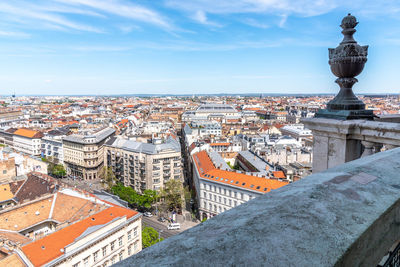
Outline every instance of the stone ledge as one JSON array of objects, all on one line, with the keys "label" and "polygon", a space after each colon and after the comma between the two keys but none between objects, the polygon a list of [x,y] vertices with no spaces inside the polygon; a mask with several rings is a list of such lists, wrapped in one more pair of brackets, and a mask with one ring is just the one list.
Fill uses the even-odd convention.
[{"label": "stone ledge", "polygon": [[321,135],[334,136],[347,135],[349,140],[350,139],[372,141],[372,140],[378,143],[400,146],[400,124],[398,123],[376,121],[364,120],[347,120],[347,121],[323,118],[308,118],[302,120],[306,127],[314,132],[318,132]]},{"label": "stone ledge", "polygon": [[259,266],[376,266],[393,243],[400,238],[400,148],[379,153],[344,164],[313,175],[259,197],[221,214],[195,227],[155,245],[117,264],[117,266],[225,266],[234,265]]}]

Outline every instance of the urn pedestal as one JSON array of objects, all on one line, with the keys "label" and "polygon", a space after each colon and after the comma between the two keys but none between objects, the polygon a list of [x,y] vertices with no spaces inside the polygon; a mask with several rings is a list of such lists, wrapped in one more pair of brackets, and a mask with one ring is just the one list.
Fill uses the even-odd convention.
[{"label": "urn pedestal", "polygon": [[329,62],[332,73],[337,77],[336,82],[340,87],[340,90],[336,97],[327,104],[327,108],[319,110],[314,117],[337,119],[341,120],[362,119],[372,120],[374,117],[373,110],[365,110],[365,104],[359,99],[355,95],[352,90],[353,85],[358,81],[355,77],[361,73],[367,60],[368,50],[368,46],[359,46],[352,36],[357,31],[353,28],[358,24],[355,17],[349,14],[342,21],[341,27],[344,38],[338,47],[329,49]]}]

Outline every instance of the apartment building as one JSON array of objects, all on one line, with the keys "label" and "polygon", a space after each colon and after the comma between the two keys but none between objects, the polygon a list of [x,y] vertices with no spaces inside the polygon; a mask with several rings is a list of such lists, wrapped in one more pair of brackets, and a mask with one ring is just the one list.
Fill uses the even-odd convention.
[{"label": "apartment building", "polygon": [[163,142],[161,139],[153,139],[153,143],[145,143],[113,137],[105,145],[105,165],[112,168],[118,180],[124,183],[125,186],[132,186],[136,191],[140,192],[147,189],[158,190],[163,187],[164,183],[171,179],[183,180],[181,162],[181,150],[179,141],[176,136],[169,135]]},{"label": "apartment building", "polygon": [[196,110],[192,111],[187,111],[182,114],[182,122],[189,122],[201,120],[209,120],[224,121],[228,119],[237,119],[241,118],[241,114],[233,107],[231,105],[223,104],[210,103],[206,103],[199,106]]},{"label": "apartment building", "polygon": [[29,129],[24,128],[20,128],[13,132],[13,147],[16,151],[25,153],[31,155],[36,156],[40,156],[41,152],[41,139],[44,135],[41,132]]},{"label": "apartment building", "polygon": [[218,159],[218,152],[211,155],[205,151],[200,151],[192,156],[193,163],[193,175],[200,215],[202,219],[212,217],[261,195],[288,184],[287,181],[276,179],[270,179],[263,175],[257,174],[252,175],[231,170],[224,164],[223,159]]},{"label": "apartment building", "polygon": [[6,205],[5,209],[0,213],[0,234],[2,241],[0,245],[1,256],[0,261],[0,266],[109,266],[126,258],[142,250],[141,241],[141,214],[135,211],[101,199],[86,192],[65,187],[47,175],[32,174],[26,181],[20,181],[1,185],[0,199],[6,199],[12,196],[13,203]]},{"label": "apartment building", "polygon": [[42,157],[52,157],[54,162],[58,163],[63,164],[64,153],[63,152],[63,138],[66,137],[70,130],[69,126],[65,126],[63,127],[54,129],[46,133],[44,137],[42,138],[41,147]]},{"label": "apartment building", "polygon": [[100,130],[81,132],[83,133],[68,136],[63,138],[64,165],[66,166],[67,175],[77,177],[86,180],[98,179],[104,165],[104,143],[115,134],[115,130],[111,128],[105,128]]},{"label": "apartment building", "polygon": [[287,125],[283,127],[280,129],[283,135],[287,135],[292,137],[301,142],[303,139],[312,138],[312,131],[306,128],[305,128],[303,124],[294,124],[290,125]]}]

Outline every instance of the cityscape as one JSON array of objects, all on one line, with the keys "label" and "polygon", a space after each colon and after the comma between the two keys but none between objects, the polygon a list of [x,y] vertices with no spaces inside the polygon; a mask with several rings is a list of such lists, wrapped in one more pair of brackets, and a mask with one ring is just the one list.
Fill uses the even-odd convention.
[{"label": "cityscape", "polygon": [[[368,3],[313,3],[309,1],[246,1],[228,2],[164,0],[159,3],[122,0],[41,0],[39,4],[22,1],[0,2],[0,39],[4,39],[0,82],[0,266],[282,266],[400,266],[400,149],[400,97],[396,73],[397,53],[388,63],[382,50],[383,37],[373,37],[382,21],[375,16],[386,15],[389,25],[397,13],[396,4],[389,1],[386,8],[395,10],[387,13],[375,10],[379,5]],[[284,43],[270,43],[257,37],[261,32]],[[391,53],[398,44],[388,42]],[[387,72],[378,67],[387,64]]]}]

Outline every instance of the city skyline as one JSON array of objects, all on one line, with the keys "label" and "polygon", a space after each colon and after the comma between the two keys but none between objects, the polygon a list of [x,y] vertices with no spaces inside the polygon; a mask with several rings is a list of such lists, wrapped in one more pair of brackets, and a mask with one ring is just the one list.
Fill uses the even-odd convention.
[{"label": "city skyline", "polygon": [[334,82],[335,78],[329,71],[327,47],[336,47],[341,38],[339,25],[342,17],[350,11],[360,20],[355,38],[361,45],[370,45],[369,56],[365,69],[354,89],[356,94],[377,93],[398,93],[400,78],[396,74],[400,60],[396,51],[400,43],[397,36],[399,23],[397,16],[400,11],[400,5],[392,1],[383,1],[378,4],[365,1],[354,1],[350,4],[343,1],[237,1],[233,4],[226,1],[186,1],[168,0],[155,3],[148,1],[126,1],[57,0],[53,1],[40,1],[35,4],[25,1],[8,1],[0,4],[0,59],[3,63],[0,68],[0,95],[10,95],[16,90],[18,95],[103,95],[138,94],[212,94],[216,93],[239,94],[253,93],[312,94],[336,94],[339,88]]}]

